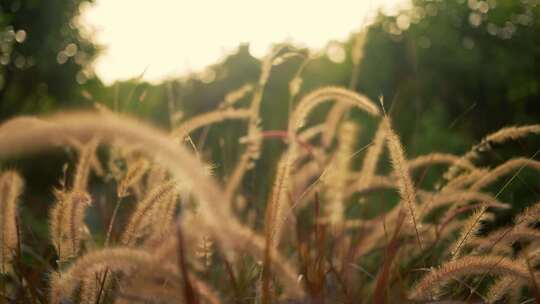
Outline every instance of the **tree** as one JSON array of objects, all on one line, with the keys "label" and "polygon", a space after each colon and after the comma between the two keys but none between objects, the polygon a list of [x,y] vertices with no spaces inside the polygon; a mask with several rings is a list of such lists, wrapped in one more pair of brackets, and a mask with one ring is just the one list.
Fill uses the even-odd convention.
[{"label": "tree", "polygon": [[396,98],[403,107],[414,108],[409,105],[417,103],[421,109],[428,109],[433,105],[442,104],[451,118],[467,115],[476,119],[460,121],[461,129],[477,137],[509,124],[534,122],[540,115],[540,22],[540,5],[538,1],[498,0],[462,0],[440,1],[415,0],[411,9],[392,16],[380,15],[374,26],[370,28],[366,44],[366,51],[360,74],[359,89],[365,91],[372,97],[382,94],[389,100]]},{"label": "tree", "polygon": [[77,23],[77,18],[80,13],[81,4],[91,2],[91,0],[52,0],[48,1],[32,0],[1,0],[0,8],[0,120],[19,114],[28,114],[46,111],[59,107],[68,107],[77,104],[82,100],[79,93],[81,84],[89,80],[95,81],[91,73],[90,64],[97,53],[98,49],[82,31]]}]

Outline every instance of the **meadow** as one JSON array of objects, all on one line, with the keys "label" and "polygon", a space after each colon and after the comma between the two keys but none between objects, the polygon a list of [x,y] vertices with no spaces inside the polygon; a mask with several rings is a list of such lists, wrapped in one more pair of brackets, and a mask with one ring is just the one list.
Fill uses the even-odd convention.
[{"label": "meadow", "polygon": [[408,10],[376,17],[371,25],[351,34],[346,41],[330,41],[322,51],[286,43],[275,44],[264,58],[253,58],[248,43],[202,71],[152,84],[139,77],[106,85],[92,71],[92,60],[102,51],[75,23],[84,0],[50,2],[22,1],[0,3],[0,303],[48,304],[171,303],[300,304],[347,303],[540,303],[540,123],[540,48],[540,2],[536,0],[443,1],[413,0]]},{"label": "meadow", "polygon": [[[465,303],[528,303],[540,299],[537,283],[540,233],[535,227],[539,218],[540,202],[520,211],[508,225],[487,231],[483,227],[495,218],[498,212],[513,207],[499,199],[499,194],[524,170],[540,171],[540,163],[532,156],[515,155],[496,166],[476,164],[483,154],[506,143],[539,136],[540,125],[509,126],[487,136],[461,156],[437,151],[412,158],[408,156],[382,99],[376,102],[361,94],[342,87],[321,87],[296,97],[301,78],[291,79],[290,92],[293,103],[286,130],[261,130],[260,107],[267,80],[276,61],[291,57],[276,51],[266,56],[258,83],[232,91],[215,110],[197,116],[185,118],[172,130],[158,129],[97,104],[94,111],[70,112],[41,117],[17,117],[0,125],[0,156],[8,158],[52,148],[70,146],[77,156],[73,162],[64,164],[64,178],[54,186],[55,202],[47,216],[49,240],[55,256],[46,258],[42,269],[28,269],[23,258],[27,235],[22,234],[17,208],[26,184],[16,170],[5,169],[0,176],[2,297],[5,303],[392,303],[400,302]],[[206,161],[190,135],[212,124],[226,124],[239,119],[245,126],[245,136],[230,144],[244,147],[231,171],[221,178],[213,174],[214,164]],[[246,175],[259,161],[262,143],[273,138],[286,143],[267,188],[270,195],[255,199],[243,195],[241,184]],[[109,204],[116,206],[101,238],[96,236],[85,220],[86,213],[98,197],[89,180],[100,179],[116,188],[116,195]],[[378,125],[368,144],[360,147],[357,141],[362,124],[348,118],[349,112],[362,111]],[[421,188],[422,172],[440,166],[445,168],[432,186]],[[335,104],[321,122],[310,119],[310,113],[321,103]],[[125,216],[119,217],[118,208],[123,204],[130,204]],[[501,180],[505,182],[492,193],[489,186]],[[391,163],[389,172],[380,172],[381,163]],[[378,212],[361,212],[376,204]],[[352,207],[361,211],[351,216]],[[39,278],[45,272],[45,283]]]}]

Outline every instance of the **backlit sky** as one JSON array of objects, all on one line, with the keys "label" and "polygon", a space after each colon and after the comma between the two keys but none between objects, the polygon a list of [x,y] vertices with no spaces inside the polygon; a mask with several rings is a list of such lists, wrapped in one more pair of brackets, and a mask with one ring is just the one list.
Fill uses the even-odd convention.
[{"label": "backlit sky", "polygon": [[351,32],[357,30],[381,5],[388,11],[394,11],[399,4],[403,5],[403,0],[228,0],[98,0],[96,4],[85,9],[81,19],[86,28],[93,33],[95,40],[107,48],[96,63],[96,73],[106,83],[140,76],[144,71],[143,78],[150,81],[158,81],[169,76],[179,76],[192,71],[200,71],[206,66],[216,62],[243,42],[250,42],[250,52],[257,57],[263,55],[272,43],[288,41],[318,49],[322,48],[332,39],[345,40]]}]

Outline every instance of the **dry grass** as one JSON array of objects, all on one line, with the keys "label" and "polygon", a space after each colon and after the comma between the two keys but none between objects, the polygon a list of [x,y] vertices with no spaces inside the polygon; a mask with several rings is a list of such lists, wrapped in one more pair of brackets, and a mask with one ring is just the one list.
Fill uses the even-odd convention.
[{"label": "dry grass", "polygon": [[[437,300],[526,300],[534,298],[540,260],[540,234],[535,225],[539,218],[539,203],[518,214],[512,226],[482,234],[481,224],[493,220],[497,210],[511,207],[486,189],[501,177],[513,173],[515,177],[525,166],[539,171],[539,162],[532,158],[515,157],[498,166],[480,168],[477,164],[478,153],[509,140],[538,134],[538,126],[511,127],[489,136],[463,156],[435,152],[409,159],[389,116],[382,116],[379,107],[365,96],[344,88],[324,87],[302,95],[297,87],[291,92],[300,96],[283,131],[264,132],[261,128],[259,111],[263,92],[279,49],[265,59],[262,74],[256,86],[248,85],[230,93],[216,111],[188,119],[171,130],[159,130],[103,109],[99,112],[67,113],[41,118],[17,118],[0,126],[0,157],[7,158],[62,145],[72,145],[78,153],[71,183],[54,190],[56,201],[49,211],[49,233],[56,260],[48,271],[48,300],[22,276],[20,250],[25,241],[18,229],[17,203],[24,183],[15,171],[5,171],[0,177],[0,200],[2,299],[30,303],[277,303],[389,303]],[[209,173],[209,162],[200,151],[192,152],[190,133],[201,127],[233,119],[246,120],[246,137],[240,140],[246,146],[234,167],[222,179]],[[271,137],[280,137],[288,145],[281,155],[267,198],[254,198],[244,194],[241,186],[246,174],[260,158],[262,141]],[[315,107],[326,100],[341,104],[333,115],[341,117],[344,111],[363,111],[379,125],[366,152],[358,145],[358,136],[366,136],[360,126],[349,121],[306,126],[306,119]],[[116,186],[115,210],[106,223],[107,239],[100,242],[85,216],[98,197],[90,182],[93,178]],[[436,189],[424,189],[415,183],[413,171],[435,165],[447,165],[451,169],[440,179],[442,186]],[[369,194],[387,191],[399,193],[399,201],[387,204],[376,213],[353,218],[347,212],[348,208],[382,202],[370,199]],[[125,218],[117,218],[117,210],[126,201],[134,202]],[[391,163],[392,171],[384,176],[379,169],[384,160]],[[250,93],[252,98],[248,107],[241,107],[237,101]],[[98,146],[109,151],[106,161],[97,157]],[[334,132],[338,143],[333,145]],[[422,275],[417,269],[427,269]]]}]

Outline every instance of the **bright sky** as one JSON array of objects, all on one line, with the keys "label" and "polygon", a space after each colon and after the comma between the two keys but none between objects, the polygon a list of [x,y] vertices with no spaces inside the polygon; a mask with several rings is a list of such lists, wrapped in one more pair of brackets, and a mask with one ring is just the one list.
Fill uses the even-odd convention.
[{"label": "bright sky", "polygon": [[200,71],[206,66],[216,62],[243,42],[250,42],[250,52],[257,57],[264,55],[272,43],[287,41],[317,49],[323,48],[329,40],[345,40],[349,33],[356,30],[381,6],[393,11],[397,5],[405,5],[403,0],[213,0],[98,0],[95,5],[85,9],[81,21],[92,31],[96,41],[107,48],[96,63],[96,72],[101,79],[107,83],[139,76],[144,72],[143,78],[150,81],[158,81],[166,77],[180,76],[192,71]]}]

